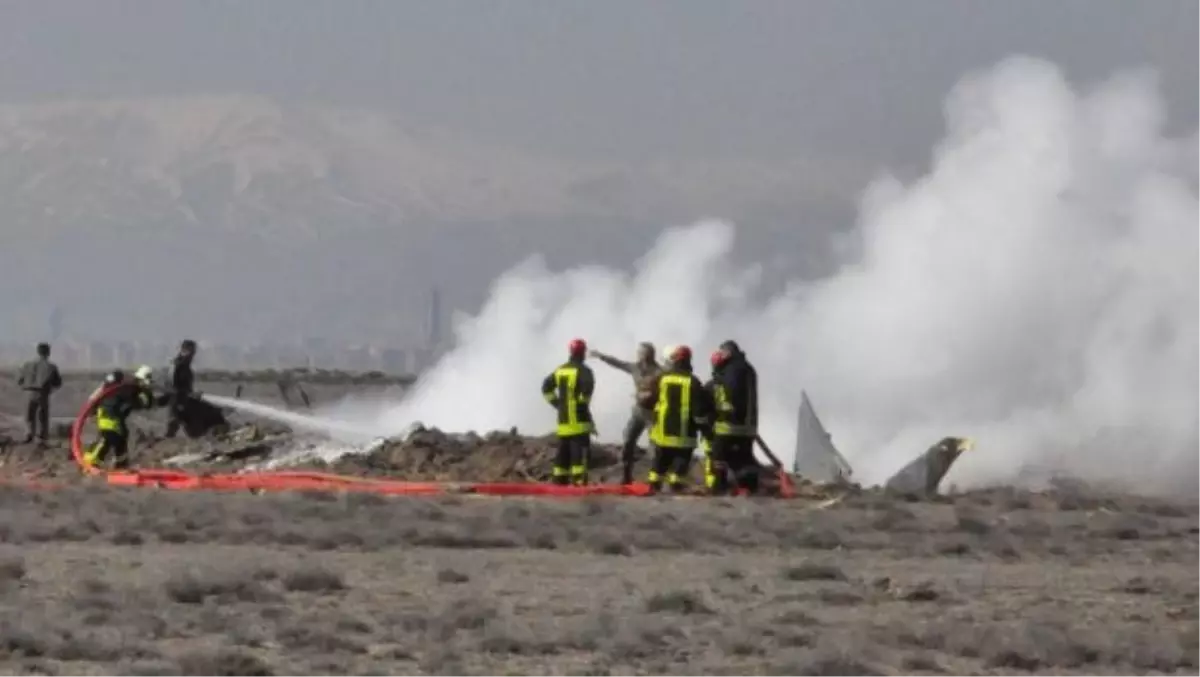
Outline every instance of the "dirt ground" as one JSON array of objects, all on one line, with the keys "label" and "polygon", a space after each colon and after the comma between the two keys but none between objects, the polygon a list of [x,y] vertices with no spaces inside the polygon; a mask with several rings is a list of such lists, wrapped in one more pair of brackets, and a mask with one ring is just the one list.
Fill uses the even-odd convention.
[{"label": "dirt ground", "polygon": [[[0,472],[11,484],[0,486],[0,674],[1027,674],[1198,673],[1198,511],[1195,498],[1177,501],[1102,494],[1077,487],[1036,494],[1005,489],[924,500],[859,490],[828,501],[706,498],[535,500],[458,497],[423,499],[324,493],[253,495],[111,489],[73,476],[61,442],[49,450],[9,443]],[[545,459],[542,443],[504,435],[451,437],[432,435],[379,451],[376,469],[472,477],[507,466],[535,476]],[[290,439],[266,428],[226,439],[156,441],[153,420],[141,448],[148,459],[195,448],[227,452],[241,445],[283,446]],[[68,488],[51,491],[19,486],[20,478],[34,473],[72,479]],[[246,397],[267,402],[271,389],[265,385]]]},{"label": "dirt ground", "polygon": [[54,491],[0,488],[0,671],[8,674],[406,674],[834,674],[1197,673],[1197,511],[1191,506],[1127,499],[1059,496],[1055,502],[1007,490],[929,502],[902,502],[872,494],[853,496],[834,506],[770,500],[672,498],[563,501],[466,498],[386,499],[368,495],[300,494],[264,496],[107,489],[96,486]]}]

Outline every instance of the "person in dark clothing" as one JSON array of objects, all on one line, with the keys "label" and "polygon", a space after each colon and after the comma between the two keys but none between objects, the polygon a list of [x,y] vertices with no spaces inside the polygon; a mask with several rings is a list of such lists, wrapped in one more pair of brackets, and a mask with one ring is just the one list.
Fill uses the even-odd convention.
[{"label": "person in dark clothing", "polygon": [[39,343],[36,347],[38,358],[23,365],[18,377],[18,386],[28,393],[26,412],[27,435],[24,442],[32,442],[36,435],[41,446],[46,446],[49,434],[49,406],[50,394],[62,387],[62,380],[57,366],[49,360],[51,351],[49,343]]},{"label": "person in dark clothing", "polygon": [[167,411],[168,419],[165,437],[174,438],[187,415],[187,410],[194,392],[194,374],[191,366],[196,352],[196,343],[192,340],[188,339],[181,342],[180,350],[177,355],[172,361],[168,376],[168,394]]},{"label": "person in dark clothing", "polygon": [[661,491],[664,481],[673,492],[683,492],[687,490],[692,457],[700,434],[707,434],[714,408],[713,400],[701,381],[693,373],[690,347],[678,346],[667,353],[668,362],[663,372],[653,379],[651,395],[640,402],[644,407],[653,407],[654,421],[650,435],[654,452],[652,466],[647,478],[652,491]]},{"label": "person in dark clothing", "polygon": [[738,489],[752,494],[758,491],[759,466],[754,457],[753,448],[757,437],[758,411],[757,373],[735,341],[729,340],[721,344],[717,358],[721,364],[714,374],[716,414],[713,430],[712,456],[716,467],[725,471],[716,473],[713,493],[722,493],[728,490],[728,475],[732,474],[734,482]]},{"label": "person in dark clothing", "polygon": [[652,421],[653,413],[651,409],[644,408],[638,403],[645,393],[654,393],[648,389],[652,381],[662,370],[655,357],[655,346],[650,342],[641,342],[638,347],[635,361],[629,362],[613,357],[596,350],[590,350],[589,355],[597,358],[610,366],[625,372],[632,377],[635,385],[634,402],[628,419],[623,431],[623,446],[622,450],[623,472],[622,484],[630,485],[633,481],[633,467],[639,438]]},{"label": "person in dark clothing", "polygon": [[570,483],[579,486],[587,485],[590,456],[590,438],[595,429],[590,409],[590,404],[594,389],[594,375],[590,367],[584,363],[588,348],[582,339],[573,339],[568,346],[568,360],[543,379],[542,392],[544,399],[557,410],[557,424],[558,450],[552,470],[552,482],[563,485]]}]

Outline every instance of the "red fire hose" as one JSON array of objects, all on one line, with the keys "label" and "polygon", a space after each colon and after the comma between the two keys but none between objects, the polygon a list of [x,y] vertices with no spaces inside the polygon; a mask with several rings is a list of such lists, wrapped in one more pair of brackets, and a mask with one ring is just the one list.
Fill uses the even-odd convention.
[{"label": "red fire hose", "polygon": [[127,385],[115,384],[102,389],[86,402],[74,422],[70,435],[71,453],[84,474],[103,477],[108,484],[119,486],[143,486],[177,490],[228,490],[273,491],[300,490],[354,491],[393,495],[426,496],[454,493],[500,496],[579,497],[597,495],[628,496],[644,496],[650,493],[648,485],[595,485],[579,487],[529,483],[477,483],[455,484],[367,478],[315,472],[285,471],[259,472],[239,474],[225,473],[220,474],[196,473],[164,469],[144,469],[117,471],[103,471],[85,462],[82,433],[87,421],[94,413],[100,401]]}]

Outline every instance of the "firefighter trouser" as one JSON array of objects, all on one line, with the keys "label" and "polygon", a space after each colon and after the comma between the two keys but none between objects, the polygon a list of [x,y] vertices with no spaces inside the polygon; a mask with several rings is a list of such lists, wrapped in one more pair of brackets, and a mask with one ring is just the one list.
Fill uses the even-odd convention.
[{"label": "firefighter trouser", "polygon": [[126,431],[116,430],[101,430],[100,435],[100,440],[93,444],[84,454],[84,461],[92,467],[104,463],[111,453],[113,459],[113,468],[127,468],[129,464],[128,455],[128,436]]},{"label": "firefighter trouser", "polygon": [[711,472],[706,477],[706,485],[716,494],[726,493],[730,487],[730,477],[737,489],[743,489],[750,493],[756,493],[758,489],[759,468],[753,454],[754,437],[737,435],[715,435],[712,440],[709,458]]},{"label": "firefighter trouser", "polygon": [[627,484],[632,483],[632,468],[638,448],[638,440],[649,425],[649,418],[652,414],[646,410],[635,407],[631,411],[623,431],[623,446],[622,450],[623,476],[622,483]]},{"label": "firefighter trouser", "polygon": [[579,435],[558,437],[558,449],[552,471],[552,482],[562,485],[571,484],[579,486],[587,485],[588,479],[588,471],[590,459],[590,434],[586,433]]},{"label": "firefighter trouser", "polygon": [[718,469],[723,472],[724,468],[720,466],[714,461],[711,440],[706,438],[701,441],[701,446],[704,456],[704,467],[705,487],[711,492],[715,492],[719,483],[717,475]]},{"label": "firefighter trouser", "polygon": [[664,481],[674,491],[682,491],[687,489],[693,452],[693,448],[665,447],[654,444],[652,466],[646,480],[654,491],[660,491]]},{"label": "firefighter trouser", "polygon": [[185,408],[188,406],[187,395],[178,393],[172,393],[169,397],[167,404],[167,415],[168,419],[165,433],[165,437],[170,438],[175,437],[182,423],[185,412]]},{"label": "firefighter trouser", "polygon": [[43,442],[47,441],[49,434],[49,394],[31,392],[28,399],[26,411],[27,439],[31,441],[35,436]]}]

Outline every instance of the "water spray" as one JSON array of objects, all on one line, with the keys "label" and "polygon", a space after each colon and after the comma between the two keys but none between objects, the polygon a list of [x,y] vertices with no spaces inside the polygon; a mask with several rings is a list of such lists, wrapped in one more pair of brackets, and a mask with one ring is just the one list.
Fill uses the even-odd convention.
[{"label": "water spray", "polygon": [[365,426],[352,424],[332,418],[302,414],[260,403],[216,395],[205,394],[202,399],[220,407],[237,410],[250,415],[284,424],[296,430],[321,434],[335,441],[351,445],[357,445],[369,443],[381,437],[380,433]]}]

